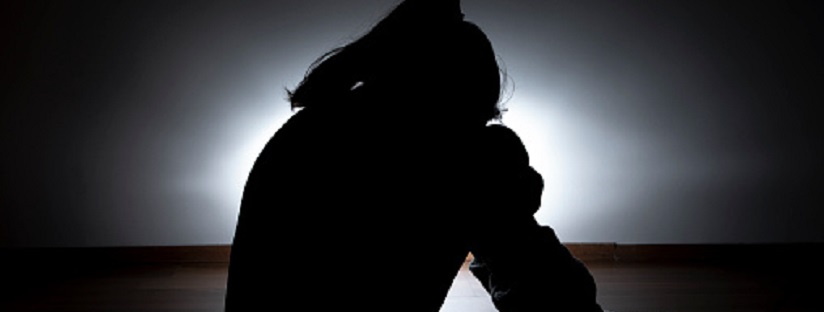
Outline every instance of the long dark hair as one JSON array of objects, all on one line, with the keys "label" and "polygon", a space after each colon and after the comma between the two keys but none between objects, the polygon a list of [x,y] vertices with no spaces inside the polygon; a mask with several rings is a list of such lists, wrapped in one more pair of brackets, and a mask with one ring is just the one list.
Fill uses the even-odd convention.
[{"label": "long dark hair", "polygon": [[401,3],[366,34],[353,42],[324,54],[311,65],[304,78],[296,88],[287,93],[293,109],[342,104],[353,98],[368,99],[411,114],[422,112],[421,105],[433,104],[437,114],[448,114],[485,122],[500,117],[501,73],[491,42],[478,26],[464,20],[457,0],[408,0]]}]

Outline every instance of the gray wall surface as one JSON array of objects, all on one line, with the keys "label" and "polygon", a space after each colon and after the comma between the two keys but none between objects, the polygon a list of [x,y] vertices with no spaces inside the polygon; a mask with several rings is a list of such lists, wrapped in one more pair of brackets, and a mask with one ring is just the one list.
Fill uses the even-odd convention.
[{"label": "gray wall surface", "polygon": [[[466,16],[487,31],[511,79],[504,123],[515,129],[526,143],[534,166],[543,174],[547,186],[538,220],[555,228],[566,242],[699,243],[823,242],[821,113],[824,67],[822,60],[822,12],[813,1],[736,2],[728,1],[513,1],[463,0]],[[265,140],[291,115],[283,88],[296,86],[309,64],[319,55],[360,35],[397,2],[388,0],[290,1],[17,1],[4,10],[3,97],[0,120],[0,246],[113,246],[230,244],[245,178]]]}]

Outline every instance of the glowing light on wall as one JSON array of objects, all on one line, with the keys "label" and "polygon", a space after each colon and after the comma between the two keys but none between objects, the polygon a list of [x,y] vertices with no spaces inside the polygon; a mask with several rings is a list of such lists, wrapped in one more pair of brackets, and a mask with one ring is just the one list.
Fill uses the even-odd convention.
[{"label": "glowing light on wall", "polygon": [[530,154],[531,165],[543,176],[545,184],[541,208],[536,215],[539,222],[556,228],[562,237],[574,237],[579,240],[589,239],[592,235],[593,220],[604,219],[605,214],[611,214],[630,207],[637,200],[643,188],[637,180],[625,178],[643,167],[641,154],[650,153],[650,148],[620,129],[612,129],[573,109],[566,101],[575,100],[558,96],[532,97],[528,90],[519,90],[508,104],[508,110],[502,121],[518,133]]}]

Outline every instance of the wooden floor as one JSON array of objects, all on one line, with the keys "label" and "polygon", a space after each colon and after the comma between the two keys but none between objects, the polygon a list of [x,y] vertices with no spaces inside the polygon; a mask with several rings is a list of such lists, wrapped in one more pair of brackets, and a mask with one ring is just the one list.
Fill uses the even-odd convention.
[{"label": "wooden floor", "polygon": [[[824,311],[821,270],[801,267],[747,266],[650,263],[590,263],[589,266],[599,286],[599,302],[607,309],[620,312],[642,311]],[[36,272],[9,272],[2,281],[3,292],[0,296],[0,311],[222,311],[227,265],[219,264],[170,264],[134,265],[127,267],[89,270],[72,268],[52,269],[45,268]],[[496,311],[485,292],[465,268],[459,272],[442,309],[443,312],[472,311],[479,312]]]}]

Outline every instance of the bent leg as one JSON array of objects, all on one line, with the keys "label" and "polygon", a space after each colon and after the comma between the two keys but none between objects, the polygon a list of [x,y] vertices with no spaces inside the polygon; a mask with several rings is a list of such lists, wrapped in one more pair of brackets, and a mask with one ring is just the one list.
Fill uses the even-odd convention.
[{"label": "bent leg", "polygon": [[551,228],[539,225],[533,221],[528,223],[521,222],[516,226],[503,227],[493,233],[483,233],[472,251],[476,258],[470,266],[470,270],[481,282],[490,294],[495,305],[501,312],[546,311],[603,311],[596,301],[596,286],[593,278],[586,267],[563,246]]}]

